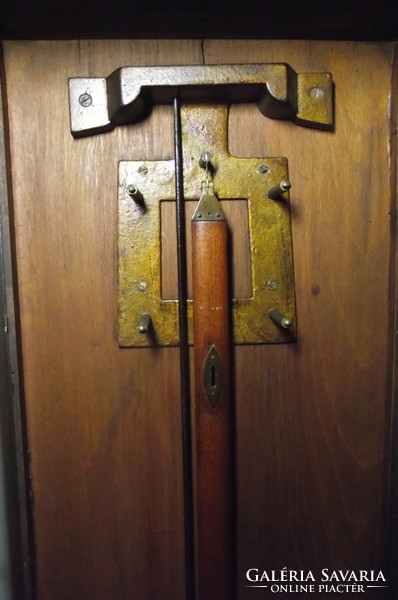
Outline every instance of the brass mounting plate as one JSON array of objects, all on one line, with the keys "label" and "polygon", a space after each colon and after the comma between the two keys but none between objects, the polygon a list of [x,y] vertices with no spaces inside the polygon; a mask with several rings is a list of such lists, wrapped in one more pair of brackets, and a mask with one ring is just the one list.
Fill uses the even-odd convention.
[{"label": "brass mounting plate", "polygon": [[[181,110],[183,139],[184,195],[185,199],[199,199],[204,172],[197,161],[203,150],[211,150],[214,157],[214,190],[219,199],[246,198],[248,203],[252,286],[252,298],[237,298],[232,301],[233,339],[236,344],[289,342],[295,340],[295,302],[289,202],[287,191],[279,201],[268,198],[267,192],[281,181],[288,179],[286,158],[234,158],[227,151],[228,106],[184,105]],[[175,199],[174,175],[174,160],[158,161],[123,161],[119,163],[118,246],[118,300],[119,344],[124,347],[178,345],[178,301],[161,299],[161,225],[160,202]],[[294,321],[288,331],[278,327],[268,316],[268,312],[275,308]],[[143,313],[150,313],[152,318],[152,336],[138,332],[137,325]],[[144,199],[144,206],[134,201],[129,194],[129,185],[138,188]],[[192,302],[188,300],[189,338],[192,344]]]}]

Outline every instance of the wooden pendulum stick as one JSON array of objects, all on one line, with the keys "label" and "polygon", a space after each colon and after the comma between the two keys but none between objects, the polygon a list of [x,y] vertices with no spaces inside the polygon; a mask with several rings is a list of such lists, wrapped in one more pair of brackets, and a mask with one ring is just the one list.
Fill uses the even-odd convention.
[{"label": "wooden pendulum stick", "polygon": [[[174,99],[175,166],[179,308],[180,358],[183,442],[186,600],[233,600],[233,567],[234,548],[232,464],[232,422],[230,400],[230,357],[227,243],[228,232],[225,217],[210,180],[209,168],[211,153],[204,153],[200,160],[201,166],[206,168],[206,180],[202,182],[202,194],[192,219],[192,267],[193,287],[195,386],[194,443],[191,442],[191,432],[187,314],[187,290],[184,195],[180,111],[179,100]],[[194,472],[194,483],[192,479],[192,467]]]},{"label": "wooden pendulum stick", "polygon": [[202,181],[202,194],[192,219],[192,261],[194,322],[195,402],[195,454],[196,596],[196,600],[232,600],[234,586],[232,569],[234,552],[232,470],[232,422],[230,400],[230,360],[228,270],[227,255],[227,223],[219,202],[213,191],[213,183],[209,178],[208,162],[210,153],[205,153],[206,171],[206,181]]}]

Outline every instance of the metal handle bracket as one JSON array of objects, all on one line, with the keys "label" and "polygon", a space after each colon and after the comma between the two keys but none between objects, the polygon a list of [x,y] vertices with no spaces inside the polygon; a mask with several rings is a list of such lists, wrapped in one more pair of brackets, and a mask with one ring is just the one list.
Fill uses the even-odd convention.
[{"label": "metal handle bracket", "polygon": [[213,65],[181,66],[131,67],[119,68],[105,78],[73,78],[69,80],[70,96],[71,131],[75,138],[112,130],[115,126],[134,122],[144,118],[154,104],[171,104],[177,92],[182,103],[198,103],[205,102],[230,104],[235,103],[256,102],[263,115],[275,119],[291,119],[299,125],[323,129],[331,129],[333,122],[333,86],[331,73],[297,73],[288,64],[272,64]]}]

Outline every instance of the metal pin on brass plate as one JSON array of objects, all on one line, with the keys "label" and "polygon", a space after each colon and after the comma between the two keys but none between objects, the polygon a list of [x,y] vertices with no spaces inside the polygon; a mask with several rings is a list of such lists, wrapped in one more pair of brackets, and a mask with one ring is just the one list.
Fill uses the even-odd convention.
[{"label": "metal pin on brass plate", "polygon": [[272,199],[277,199],[279,198],[292,187],[290,181],[286,180],[283,180],[280,182],[275,186],[271,188],[268,192],[268,197]]},{"label": "metal pin on brass plate", "polygon": [[137,327],[138,331],[142,334],[146,334],[149,333],[152,325],[152,319],[150,314],[148,313],[143,313],[141,317]]},{"label": "metal pin on brass plate", "polygon": [[284,329],[289,329],[293,324],[293,320],[288,317],[276,309],[273,309],[269,311],[268,315],[271,320],[276,324]]},{"label": "metal pin on brass plate", "polygon": [[199,161],[199,166],[204,169],[208,172],[213,172],[214,168],[211,162],[211,161],[213,157],[213,153],[210,151],[205,151],[200,154]]},{"label": "metal pin on brass plate", "polygon": [[134,201],[135,202],[142,207],[145,207],[145,203],[143,195],[140,191],[135,185],[131,184],[129,184],[127,190],[129,195]]}]

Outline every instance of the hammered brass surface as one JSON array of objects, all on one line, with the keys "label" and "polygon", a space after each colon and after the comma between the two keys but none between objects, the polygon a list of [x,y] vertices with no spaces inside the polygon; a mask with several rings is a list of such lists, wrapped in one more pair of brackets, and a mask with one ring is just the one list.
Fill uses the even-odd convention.
[{"label": "hammered brass surface", "polygon": [[[252,298],[237,298],[232,301],[234,343],[277,343],[293,341],[295,337],[295,302],[289,202],[287,192],[286,199],[275,201],[267,197],[268,190],[284,179],[288,179],[287,162],[286,158],[234,158],[228,153],[227,136],[228,108],[224,105],[185,105],[181,110],[184,175],[184,196],[186,200],[199,199],[204,172],[199,165],[199,156],[205,150],[212,150],[214,190],[219,199],[248,199],[252,287]],[[119,320],[119,342],[121,346],[178,345],[178,301],[161,299],[161,251],[160,202],[174,200],[174,160],[161,161],[121,161],[119,167],[119,222],[118,226]],[[293,320],[293,324],[289,331],[283,330],[269,319],[268,312],[275,308]],[[142,335],[136,328],[142,313],[151,313],[153,328],[153,336]],[[135,185],[143,195],[145,208],[135,203],[128,193],[128,185]],[[188,300],[189,337],[192,344],[192,302]]]}]

